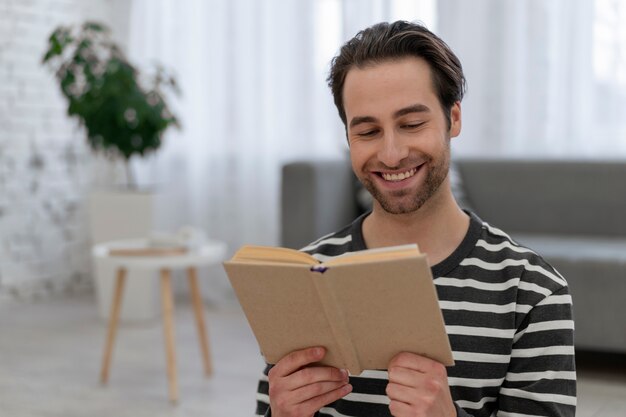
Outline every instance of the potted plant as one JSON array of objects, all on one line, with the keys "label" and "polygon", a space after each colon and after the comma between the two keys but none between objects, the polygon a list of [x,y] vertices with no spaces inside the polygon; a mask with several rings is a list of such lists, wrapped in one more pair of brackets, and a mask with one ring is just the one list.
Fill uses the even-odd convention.
[{"label": "potted plant", "polygon": [[[157,65],[153,77],[146,78],[130,63],[113,40],[109,29],[100,23],[86,22],[81,27],[59,26],[50,36],[42,62],[53,71],[62,93],[67,100],[67,114],[72,118],[76,118],[84,128],[89,146],[95,153],[104,155],[113,162],[121,160],[125,165],[126,188],[92,193],[89,206],[91,237],[93,243],[126,238],[147,236],[152,230],[152,216],[153,194],[139,191],[129,161],[134,157],[142,157],[160,148],[164,132],[172,126],[179,126],[178,120],[169,109],[163,94],[164,88],[179,93],[174,77]],[[108,317],[113,271],[103,265],[95,265],[94,273],[100,308],[100,315],[104,318]],[[155,315],[152,300],[144,294],[140,300],[125,301],[122,313],[125,318],[148,318]],[[132,288],[137,281],[149,282],[154,281],[149,279],[135,280],[129,279],[127,294],[154,292],[149,288]]]},{"label": "potted plant", "polygon": [[162,87],[170,88],[174,92],[179,93],[174,77],[168,75],[162,67],[157,67],[155,77],[142,83],[138,70],[125,58],[120,48],[111,39],[109,29],[100,23],[87,22],[77,31],[71,27],[61,26],[54,31],[49,38],[43,62],[53,68],[62,93],[68,101],[68,116],[77,118],[86,130],[88,143],[94,151],[104,153],[113,158],[123,158],[126,168],[128,186],[135,186],[129,163],[131,157],[136,155],[143,156],[161,147],[163,133],[171,126],[178,126],[178,120],[169,110],[162,93]]}]

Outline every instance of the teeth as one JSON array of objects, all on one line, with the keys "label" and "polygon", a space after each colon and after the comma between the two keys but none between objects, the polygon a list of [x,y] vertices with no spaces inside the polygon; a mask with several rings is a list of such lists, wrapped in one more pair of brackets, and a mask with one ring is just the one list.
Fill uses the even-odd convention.
[{"label": "teeth", "polygon": [[412,176],[418,171],[414,168],[410,170],[403,173],[397,174],[392,174],[382,173],[382,176],[385,180],[390,181],[400,181],[408,178]]}]

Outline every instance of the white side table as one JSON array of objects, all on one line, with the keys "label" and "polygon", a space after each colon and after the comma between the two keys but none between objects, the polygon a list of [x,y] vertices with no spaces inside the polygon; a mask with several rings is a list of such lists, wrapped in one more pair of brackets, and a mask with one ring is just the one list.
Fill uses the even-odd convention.
[{"label": "white side table", "polygon": [[[113,263],[117,271],[115,286],[101,371],[101,383],[107,384],[114,342],[121,308],[121,303],[127,269],[144,269],[160,271],[161,295],[163,314],[169,395],[169,399],[174,402],[178,400],[178,387],[175,354],[173,312],[174,308],[171,284],[171,270],[183,268],[187,270],[194,312],[197,324],[205,373],[208,377],[212,372],[208,339],[204,318],[202,301],[198,285],[196,268],[215,264],[224,260],[227,248],[225,243],[217,241],[210,241],[195,249],[187,251],[173,251],[157,254],[149,248],[147,239],[133,239],[108,242],[94,246],[92,254],[95,258],[104,258]],[[118,254],[125,250],[129,250],[129,254]]]}]

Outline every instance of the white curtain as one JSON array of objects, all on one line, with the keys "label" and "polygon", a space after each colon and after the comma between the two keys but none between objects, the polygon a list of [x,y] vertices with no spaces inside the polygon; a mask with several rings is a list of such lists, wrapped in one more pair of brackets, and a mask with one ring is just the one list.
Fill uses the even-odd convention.
[{"label": "white curtain", "polygon": [[373,24],[383,21],[393,21],[397,20],[418,21],[426,25],[429,29],[434,30],[436,23],[436,0],[340,0],[342,10],[343,42],[351,38],[359,31]]},{"label": "white curtain", "polygon": [[[438,0],[438,32],[458,55],[463,64],[468,82],[468,92],[463,104],[463,132],[452,147],[458,154],[548,157],[626,157],[626,151],[626,90],[623,75],[619,75],[618,68],[625,69],[623,59],[620,67],[612,67],[604,81],[599,76],[597,60],[604,53],[616,58],[626,53],[623,25],[608,25],[600,19],[602,11],[613,8],[615,20],[626,17],[626,6],[619,1],[565,0],[475,0],[470,2],[461,0]],[[604,46],[598,37],[598,25],[610,41]]]},{"label": "white curtain", "polygon": [[343,139],[331,107],[324,112],[317,109],[319,90],[325,88],[323,74],[315,74],[313,66],[314,10],[312,1],[273,1],[225,0],[213,1],[135,0],[132,5],[129,55],[143,66],[155,60],[174,70],[184,95],[176,100],[175,110],[183,125],[183,130],[169,132],[163,148],[153,160],[138,164],[144,182],[155,182],[171,197],[160,209],[159,222],[163,228],[172,229],[184,223],[203,228],[208,235],[227,241],[233,250],[243,243],[278,244],[279,171],[283,161],[299,157],[330,157],[341,153]]}]

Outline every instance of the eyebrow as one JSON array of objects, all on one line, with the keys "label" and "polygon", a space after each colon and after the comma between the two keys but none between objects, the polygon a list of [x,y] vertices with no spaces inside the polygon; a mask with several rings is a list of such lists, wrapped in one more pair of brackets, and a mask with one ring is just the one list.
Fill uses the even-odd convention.
[{"label": "eyebrow", "polygon": [[[415,113],[426,113],[430,112],[430,108],[423,104],[416,104],[403,108],[399,110],[394,113],[394,118],[398,118],[408,114]],[[376,117],[368,116],[356,116],[351,119],[349,127],[351,128],[360,124],[367,123],[372,123],[377,121]]]},{"label": "eyebrow", "polygon": [[430,112],[430,108],[423,104],[416,104],[399,110],[394,113],[394,118],[397,118],[408,114],[415,113],[426,113]]}]

